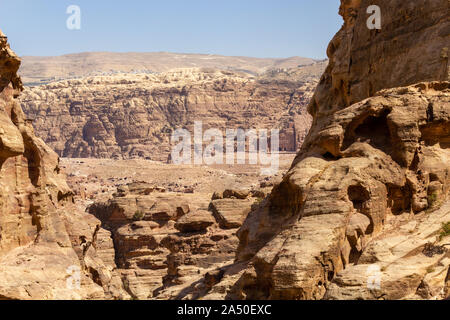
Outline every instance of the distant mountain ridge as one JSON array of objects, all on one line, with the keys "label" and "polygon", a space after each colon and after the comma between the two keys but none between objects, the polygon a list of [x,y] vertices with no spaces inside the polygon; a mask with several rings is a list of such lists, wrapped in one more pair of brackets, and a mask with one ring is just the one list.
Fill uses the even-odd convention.
[{"label": "distant mountain ridge", "polygon": [[51,57],[26,56],[22,58],[22,65],[19,72],[25,84],[38,84],[47,83],[58,80],[105,74],[139,72],[158,73],[180,68],[209,68],[242,72],[254,75],[263,73],[270,70],[295,68],[301,66],[312,65],[320,61],[313,59],[300,57],[278,58],[267,58],[237,57],[206,54],[191,54],[160,52],[140,53],[133,52],[125,53],[102,52],[87,52]]}]

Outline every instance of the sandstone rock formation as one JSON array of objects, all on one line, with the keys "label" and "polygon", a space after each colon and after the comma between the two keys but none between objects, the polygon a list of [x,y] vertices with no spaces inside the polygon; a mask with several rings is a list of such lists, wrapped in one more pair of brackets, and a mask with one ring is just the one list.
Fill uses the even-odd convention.
[{"label": "sandstone rock formation", "polygon": [[[31,123],[27,119],[16,99],[22,89],[21,81],[16,72],[20,65],[20,61],[7,44],[7,39],[0,31],[0,299],[99,299],[124,298],[121,279],[114,275],[115,264],[112,243],[108,232],[99,229],[100,222],[92,216],[79,211],[72,202],[72,194],[60,170],[58,156],[35,135]],[[75,274],[79,271],[79,277]]]},{"label": "sandstone rock formation", "polygon": [[39,136],[62,157],[86,158],[90,157],[119,159],[142,158],[158,161],[167,161],[171,150],[170,138],[173,131],[180,128],[188,128],[193,135],[194,121],[202,121],[204,131],[210,128],[217,128],[225,133],[227,129],[280,129],[280,150],[297,152],[310,126],[310,116],[305,112],[317,80],[303,81],[304,76],[292,77],[291,81],[282,80],[274,76],[261,80],[244,74],[206,69],[184,69],[155,75],[120,75],[88,78],[58,82],[39,87],[27,88],[21,98],[22,106],[26,114],[34,120],[33,124]]},{"label": "sandstone rock formation", "polygon": [[[224,224],[212,211],[208,211],[208,200],[191,194],[168,193],[147,183],[132,183],[119,189],[114,198],[104,203],[95,203],[89,207],[89,212],[102,221],[102,227],[110,231],[114,242],[115,254],[118,270],[130,296],[136,299],[174,299],[181,295],[184,288],[198,283],[209,286],[200,282],[206,275],[210,282],[215,270],[233,263],[238,243],[236,232],[245,218],[241,213],[239,217],[232,216],[233,224]],[[243,199],[232,196],[240,191],[231,192],[223,192],[229,205],[223,212],[223,215],[232,214],[238,209],[242,212],[249,212],[256,200],[248,191]]]},{"label": "sandstone rock formation", "polygon": [[[185,297],[244,299],[371,299],[444,298],[448,296],[449,266],[450,262],[445,237],[439,237],[443,223],[450,221],[450,212],[447,200],[450,186],[450,157],[449,148],[450,126],[450,93],[448,57],[447,53],[450,40],[448,16],[449,2],[445,0],[420,0],[413,3],[402,1],[342,0],[340,13],[344,18],[344,25],[331,42],[328,49],[330,63],[317,88],[308,110],[314,117],[312,128],[289,172],[258,209],[251,212],[239,232],[240,243],[235,264],[221,270],[221,281],[207,291],[191,290]],[[380,5],[383,23],[381,30],[369,30],[366,25],[368,5]]]},{"label": "sandstone rock formation", "polygon": [[[0,298],[5,299],[411,299],[445,299],[450,295],[450,262],[449,243],[450,203],[448,197],[450,186],[450,90],[448,57],[449,29],[447,0],[416,0],[414,4],[400,0],[341,0],[341,13],[345,23],[328,47],[329,64],[319,83],[308,109],[313,118],[312,127],[290,170],[266,198],[265,191],[274,183],[269,180],[260,182],[261,191],[226,190],[205,199],[193,193],[174,192],[143,182],[120,185],[111,200],[92,204],[88,215],[79,210],[59,168],[57,155],[35,136],[32,128],[15,99],[23,87],[16,74],[20,62],[7,46],[5,36],[0,35]],[[192,125],[192,119],[203,120],[209,126],[250,126],[267,118],[257,108],[271,113],[279,92],[293,92],[292,101],[275,110],[266,124],[288,124],[285,132],[296,132],[288,119],[301,113],[305,90],[285,78],[296,73],[280,71],[275,78],[270,74],[258,79],[231,73],[184,70],[160,75],[125,75],[66,81],[31,90],[24,99],[29,114],[35,114],[38,130],[62,155],[107,157],[124,154],[128,157],[148,157],[165,150],[147,149],[164,142],[173,127]],[[381,30],[368,30],[366,8],[373,3],[381,7],[383,22]],[[81,270],[81,289],[67,286],[75,266]],[[235,98],[236,87],[250,98],[249,108],[240,113],[240,97]],[[77,96],[89,96],[88,103],[98,115],[91,116]],[[158,126],[160,119],[169,124],[166,128]],[[212,101],[218,110],[204,107]],[[152,141],[143,141],[143,131]],[[117,100],[117,105],[110,105],[111,97]],[[41,108],[45,101],[50,104],[48,109]],[[110,86],[105,93],[105,80]]]}]

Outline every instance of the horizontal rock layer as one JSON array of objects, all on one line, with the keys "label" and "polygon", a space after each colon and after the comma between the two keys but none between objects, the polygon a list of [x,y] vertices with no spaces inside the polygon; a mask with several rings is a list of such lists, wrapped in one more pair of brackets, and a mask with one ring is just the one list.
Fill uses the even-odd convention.
[{"label": "horizontal rock layer", "polygon": [[[233,263],[238,244],[236,233],[256,200],[249,192],[225,191],[223,200],[214,200],[208,205],[209,200],[197,195],[187,194],[167,193],[146,183],[133,183],[119,189],[114,198],[104,203],[95,203],[89,207],[89,212],[102,221],[102,226],[111,232],[114,243],[116,262],[128,293],[135,299],[176,299],[189,292],[197,290],[196,283],[205,277],[209,279],[207,284],[200,284],[206,288],[210,287],[218,281],[215,270]],[[216,201],[227,201],[226,207],[219,205]],[[241,197],[236,199],[232,194],[240,193]],[[220,216],[216,215],[219,210]]]},{"label": "horizontal rock layer", "polygon": [[[280,150],[297,152],[310,126],[311,121],[306,109],[316,84],[315,80],[287,80],[282,77],[282,72],[267,77],[255,78],[242,73],[197,69],[184,69],[155,75],[150,74],[102,76],[57,82],[43,86],[27,88],[21,98],[22,107],[27,115],[31,119],[38,135],[61,156],[79,158],[144,158],[159,161],[167,161],[171,152],[171,135],[176,129],[187,128],[193,137],[195,121],[203,121],[203,132],[213,127],[221,130],[225,137],[226,129],[280,129]],[[302,79],[305,75],[297,75]]]},{"label": "horizontal rock layer", "polygon": [[[236,264],[223,270],[223,280],[210,290],[196,293],[198,297],[244,299],[331,299],[360,298],[369,299],[444,298],[448,296],[448,281],[449,261],[443,246],[445,240],[436,236],[449,217],[447,198],[450,186],[449,146],[450,120],[450,91],[448,57],[447,51],[450,38],[448,19],[449,1],[443,0],[405,2],[399,1],[342,0],[340,11],[345,23],[327,48],[330,62],[315,92],[309,111],[314,117],[312,127],[301,150],[283,181],[257,210],[252,211],[238,233],[240,240]],[[370,4],[381,7],[382,30],[369,30],[366,23],[369,16],[366,11]],[[399,217],[406,219],[401,228],[408,228],[408,221],[417,226],[408,235],[389,224]],[[425,254],[431,247],[436,256],[428,261]],[[381,280],[381,285],[371,292],[366,283],[377,285]]]},{"label": "horizontal rock layer", "polygon": [[123,298],[127,296],[122,289],[122,282],[114,272],[115,267],[113,244],[109,233],[105,230],[99,230],[100,222],[92,216],[81,211],[72,203],[73,197],[59,166],[59,157],[42,140],[36,137],[32,126],[25,116],[16,98],[23,88],[20,79],[16,73],[20,65],[20,60],[12,51],[7,43],[7,39],[0,31],[0,299],[102,299]]}]

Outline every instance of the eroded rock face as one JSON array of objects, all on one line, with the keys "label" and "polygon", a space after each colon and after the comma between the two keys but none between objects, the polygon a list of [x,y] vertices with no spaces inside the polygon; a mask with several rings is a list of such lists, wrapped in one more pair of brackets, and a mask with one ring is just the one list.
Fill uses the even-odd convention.
[{"label": "eroded rock face", "polygon": [[[450,167],[449,139],[450,127],[450,88],[448,80],[448,56],[442,54],[450,42],[448,19],[449,2],[444,0],[406,2],[398,0],[386,1],[342,0],[340,13],[344,18],[344,25],[331,42],[328,51],[330,63],[317,88],[309,109],[314,118],[312,128],[290,171],[258,209],[250,213],[239,232],[240,243],[237,255],[237,263],[223,271],[222,281],[209,290],[198,295],[209,298],[254,299],[308,299],[381,298],[398,299],[412,297],[445,297],[444,291],[449,262],[444,249],[432,259],[426,260],[420,248],[428,242],[433,246],[441,246],[443,240],[436,237],[442,222],[448,221],[450,213],[445,202],[448,196]],[[381,31],[369,30],[366,25],[366,8],[374,3],[381,7],[383,23]],[[377,262],[386,281],[374,292],[367,290],[368,266]],[[400,216],[418,225],[417,229],[392,235],[394,229],[386,222]],[[436,278],[430,268],[438,265]]]},{"label": "eroded rock face", "polygon": [[[120,278],[114,276],[115,263],[110,238],[106,231],[99,229],[100,222],[92,216],[80,212],[72,202],[72,194],[59,167],[59,157],[41,140],[35,136],[32,125],[27,119],[16,99],[23,88],[20,79],[16,73],[20,65],[20,60],[12,51],[7,43],[7,39],[0,31],[0,299],[99,299],[123,297]],[[81,287],[76,286],[78,280],[74,279],[73,286],[68,285],[67,279],[79,269]]]},{"label": "eroded rock face", "polygon": [[383,232],[369,243],[356,264],[347,266],[345,270],[338,273],[329,286],[325,298],[329,299],[374,300],[381,299],[387,300],[404,299],[444,299],[450,294],[445,291],[446,280],[449,270],[449,262],[448,247],[436,240],[436,235],[440,234],[442,224],[450,221],[450,203],[448,202],[438,210],[428,213],[418,214],[414,220],[399,216],[391,217],[386,224]]},{"label": "eroded rock face", "polygon": [[[114,243],[116,262],[128,293],[135,299],[175,299],[192,294],[200,289],[196,287],[197,282],[202,290],[212,286],[210,278],[207,285],[200,282],[205,277],[211,277],[217,269],[233,263],[238,244],[236,233],[245,218],[241,212],[248,213],[256,200],[247,192],[229,190],[225,193],[228,206],[223,212],[231,214],[240,209],[239,221],[235,216],[228,217],[233,223],[224,224],[222,219],[218,217],[212,209],[215,199],[210,204],[208,199],[194,194],[168,193],[152,185],[143,183],[133,183],[120,188],[113,198],[105,203],[94,203],[88,210],[102,221],[102,226],[111,232]],[[247,194],[243,200],[230,196]]]},{"label": "eroded rock face", "polygon": [[310,126],[311,120],[306,109],[318,80],[287,80],[279,79],[275,76],[259,79],[252,76],[232,72],[201,69],[183,69],[159,74],[101,76],[58,82],[39,87],[27,88],[21,98],[22,106],[28,116],[34,119],[33,123],[36,131],[60,156],[78,158],[115,158],[119,159],[144,158],[159,161],[167,161],[171,151],[171,135],[174,130],[186,127],[193,136],[194,121],[202,121],[204,131],[214,127],[225,132],[226,129],[280,129],[280,149],[284,151],[298,151]]}]

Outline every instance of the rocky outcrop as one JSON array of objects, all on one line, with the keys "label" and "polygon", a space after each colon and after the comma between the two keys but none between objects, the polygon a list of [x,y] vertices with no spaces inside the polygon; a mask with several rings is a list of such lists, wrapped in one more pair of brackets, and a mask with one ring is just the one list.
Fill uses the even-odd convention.
[{"label": "rocky outcrop", "polygon": [[58,156],[40,139],[35,136],[31,123],[23,112],[16,98],[22,90],[21,80],[16,73],[20,65],[20,60],[12,51],[7,43],[7,39],[0,31],[0,299],[92,299],[119,298],[123,297],[120,278],[113,275],[115,267],[113,245],[107,232],[99,228],[100,222],[92,216],[80,212],[72,202],[72,194],[60,169]]},{"label": "rocky outcrop", "polygon": [[[448,299],[450,288],[450,263],[448,247],[450,214],[448,197],[450,186],[450,90],[448,58],[448,0],[418,0],[413,4],[400,0],[341,0],[341,13],[345,23],[328,48],[329,64],[319,83],[309,108],[313,121],[312,127],[290,170],[265,199],[263,193],[232,190],[214,194],[212,201],[189,193],[172,193],[145,183],[135,183],[120,187],[111,200],[90,206],[91,217],[78,211],[58,166],[58,157],[36,137],[15,99],[22,87],[16,72],[20,62],[1,36],[0,65],[0,130],[0,298],[31,299],[35,298],[234,299]],[[128,157],[148,157],[164,150],[142,148],[164,142],[174,127],[192,125],[192,120],[202,120],[210,127],[230,122],[234,126],[250,126],[268,117],[257,112],[271,110],[284,76],[273,82],[259,79],[271,88],[271,94],[253,87],[252,79],[221,72],[183,71],[163,75],[120,76],[69,81],[52,84],[45,90],[37,89],[25,100],[43,133],[47,133],[58,152],[66,155],[107,157],[124,154]],[[381,6],[382,30],[368,30],[366,8],[374,4]],[[219,122],[196,91],[202,89],[208,93],[217,109],[226,113]],[[237,88],[257,101],[242,109],[251,116],[244,116],[234,95]],[[81,288],[77,289],[67,285],[68,273],[74,267],[81,271]],[[84,101],[73,99],[79,94],[90,97],[88,104],[101,116],[85,117]],[[278,110],[270,125],[282,123],[292,115]],[[143,142],[140,127],[154,129],[144,133],[153,140]],[[109,106],[105,94],[117,97],[117,105]],[[64,115],[54,103],[64,96]],[[55,131],[54,136],[46,128],[61,128],[68,123],[67,130]],[[189,117],[191,97],[197,110]],[[48,111],[41,108],[44,100],[52,103]],[[157,126],[161,119],[170,124],[167,128]],[[135,81],[152,82],[149,89]],[[102,93],[92,91],[96,85],[103,86]],[[103,81],[112,82],[106,94]],[[80,86],[72,92],[71,81]],[[196,83],[190,88],[183,79]],[[293,94],[293,102],[303,97]],[[50,90],[61,90],[53,97]]]},{"label": "rocky outcrop", "polygon": [[350,265],[344,270],[338,273],[329,286],[326,295],[326,299],[376,300],[415,299],[444,299],[450,294],[445,292],[446,278],[449,272],[449,243],[448,239],[439,240],[442,229],[442,225],[450,220],[450,203],[448,202],[438,210],[428,213],[419,214],[413,219],[407,219],[400,217],[392,217],[386,224],[383,232],[369,243],[356,264]]},{"label": "rocky outcrop", "polygon": [[[202,286],[210,287],[214,284],[204,284],[199,281],[205,277],[210,278],[216,269],[233,263],[238,244],[236,233],[245,216],[240,215],[240,223],[236,223],[235,216],[233,222],[226,224],[212,211],[207,209],[214,206],[215,199],[208,205],[209,200],[199,195],[166,192],[150,184],[142,183],[132,183],[119,189],[114,198],[104,203],[96,203],[90,206],[89,211],[102,221],[102,226],[111,232],[114,243],[116,262],[128,293],[135,299],[175,299],[180,298],[186,287],[195,286],[197,282]],[[228,204],[235,211],[239,208],[241,212],[249,212],[256,199],[247,192],[227,190],[224,194]],[[244,198],[235,198],[234,194],[247,194]]]},{"label": "rocky outcrop", "polygon": [[[445,245],[445,237],[439,237],[443,223],[450,221],[447,198],[450,185],[449,175],[450,91],[447,47],[450,42],[448,19],[449,4],[447,0],[416,1],[412,4],[399,0],[386,1],[342,0],[340,13],[344,18],[344,25],[331,42],[328,49],[330,63],[317,88],[308,110],[314,117],[312,128],[289,172],[258,209],[251,212],[239,232],[240,243],[235,264],[222,270],[222,280],[210,289],[196,292],[193,296],[207,298],[254,299],[335,299],[358,298],[369,299],[444,298],[450,263]],[[381,30],[368,30],[366,8],[374,4],[381,7],[383,25]]]},{"label": "rocky outcrop", "polygon": [[[289,81],[282,78],[283,71],[259,78],[242,73],[204,69],[184,69],[155,75],[149,74],[126,74],[78,79],[58,82],[39,87],[27,88],[21,98],[22,108],[31,119],[38,135],[61,156],[79,158],[108,158],[121,159],[140,158],[167,162],[171,151],[171,135],[174,130],[185,127],[193,134],[194,121],[203,121],[203,131],[212,128],[217,128],[225,133],[226,129],[280,129],[280,150],[295,152],[299,149],[310,126],[311,120],[306,110],[318,78],[309,79],[302,73]],[[323,62],[317,67],[322,70]]]}]

